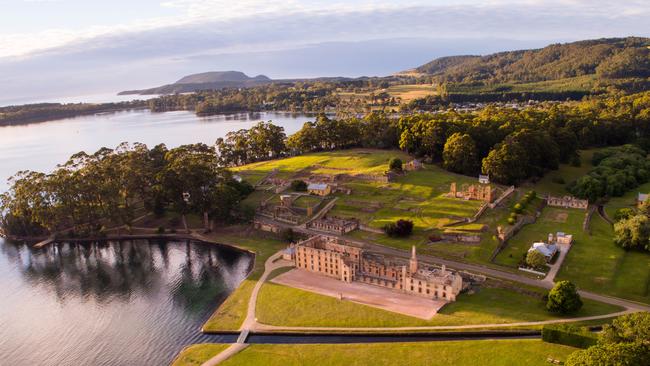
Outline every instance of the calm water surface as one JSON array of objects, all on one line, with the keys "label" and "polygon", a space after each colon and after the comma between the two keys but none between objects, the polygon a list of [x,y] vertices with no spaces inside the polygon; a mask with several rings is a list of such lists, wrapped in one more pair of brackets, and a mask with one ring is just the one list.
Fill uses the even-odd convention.
[{"label": "calm water surface", "polygon": [[201,142],[213,145],[217,138],[225,136],[227,132],[251,127],[258,122],[272,120],[274,124],[284,127],[287,135],[297,131],[305,122],[313,120],[313,116],[280,112],[250,113],[204,117],[197,117],[194,113],[183,111],[159,113],[152,113],[146,110],[101,114],[20,126],[0,127],[0,191],[6,190],[6,179],[18,171],[27,169],[45,172],[50,172],[57,164],[64,163],[71,155],[80,151],[91,153],[102,147],[114,148],[122,142],[140,142],[152,147],[159,143],[164,143],[170,148],[185,144]]},{"label": "calm water surface", "polygon": [[248,254],[215,245],[193,242],[117,242],[101,244],[58,244],[42,250],[33,250],[23,245],[14,245],[0,240],[0,365],[24,366],[31,365],[168,365],[180,349],[187,344],[200,342],[219,341],[219,336],[202,336],[198,330],[203,322],[245,276],[252,262]]},{"label": "calm water surface", "polygon": [[[238,252],[204,244],[130,242],[88,245],[60,244],[40,251],[0,241],[0,365],[167,365],[184,345],[204,341],[219,341],[218,337],[200,335],[199,329],[204,320],[243,278],[252,259]],[[114,147],[123,141],[144,143],[151,147],[164,142],[169,147],[198,142],[211,144],[231,131],[250,127],[258,122],[271,120],[291,134],[314,117],[301,114],[277,113],[261,113],[224,115],[200,118],[189,112],[152,113],[145,110],[140,110],[74,118],[21,126],[0,127],[0,192],[6,190],[6,179],[20,170],[50,171],[78,151],[93,152],[102,147]]]}]

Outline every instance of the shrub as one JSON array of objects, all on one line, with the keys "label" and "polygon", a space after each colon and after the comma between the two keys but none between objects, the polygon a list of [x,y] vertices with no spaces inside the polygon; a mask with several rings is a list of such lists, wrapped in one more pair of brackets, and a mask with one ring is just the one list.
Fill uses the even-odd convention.
[{"label": "shrub", "polygon": [[507,219],[507,223],[510,225],[514,225],[516,223],[516,219],[512,217],[510,217]]},{"label": "shrub", "polygon": [[548,294],[548,298],[546,306],[548,311],[556,313],[567,314],[576,312],[581,308],[583,304],[581,299],[574,284],[569,281],[559,281],[555,285]]},{"label": "shrub", "polygon": [[613,219],[614,219],[615,222],[628,219],[635,215],[636,213],[633,209],[629,208],[621,208],[616,211]]},{"label": "shrub", "polygon": [[292,242],[296,241],[296,235],[293,230],[292,228],[287,228],[280,231],[280,235],[281,239],[287,242]]},{"label": "shrub", "polygon": [[295,191],[307,191],[307,188],[308,186],[306,182],[302,180],[293,180],[291,183],[291,189]]},{"label": "shrub", "polygon": [[584,349],[597,344],[597,336],[584,328],[568,325],[545,325],[542,330],[542,338],[543,342],[561,344]]},{"label": "shrub", "polygon": [[384,232],[389,236],[394,237],[406,237],[412,234],[413,228],[413,222],[409,220],[400,219],[394,223],[390,223],[386,224],[383,228]]},{"label": "shrub", "polygon": [[536,191],[532,190],[528,192],[527,195],[530,196],[531,201],[532,200],[536,198],[537,196]]},{"label": "shrub", "polygon": [[164,234],[165,232],[165,228],[163,226],[159,226],[157,229],[157,233],[160,234]]},{"label": "shrub", "polygon": [[523,211],[523,207],[520,203],[516,203],[513,208],[513,212],[519,214]]},{"label": "shrub", "polygon": [[389,162],[389,170],[400,172],[402,171],[402,163],[401,159],[397,158],[391,158]]},{"label": "shrub", "polygon": [[579,155],[575,155],[571,160],[570,164],[574,167],[580,167],[581,165],[581,160]]},{"label": "shrub", "polygon": [[526,261],[525,259],[527,265],[533,268],[539,268],[543,267],[546,263],[546,259],[543,254],[536,250],[532,250],[532,251],[527,252],[526,259]]}]

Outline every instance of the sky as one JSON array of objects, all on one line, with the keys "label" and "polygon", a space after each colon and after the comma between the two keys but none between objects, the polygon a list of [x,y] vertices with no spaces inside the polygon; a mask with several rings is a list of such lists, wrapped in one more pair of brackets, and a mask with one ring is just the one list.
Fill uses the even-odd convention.
[{"label": "sky", "polygon": [[550,43],[607,37],[650,36],[650,3],[646,0],[617,1],[591,0],[428,0],[375,1],[361,0],[113,0],[109,1],[77,0],[0,0],[0,105],[94,94],[114,94],[120,90],[150,87],[173,82],[186,74],[222,70],[241,70],[251,75],[264,74],[272,78],[286,78],[328,76],[380,76],[415,67],[436,57],[459,54],[484,54],[505,50],[542,47]]}]

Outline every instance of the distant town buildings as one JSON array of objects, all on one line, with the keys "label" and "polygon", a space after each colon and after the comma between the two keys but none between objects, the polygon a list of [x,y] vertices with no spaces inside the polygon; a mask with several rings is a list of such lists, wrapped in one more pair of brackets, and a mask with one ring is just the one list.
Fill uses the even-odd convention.
[{"label": "distant town buildings", "polygon": [[550,195],[546,197],[546,202],[548,206],[567,208],[583,209],[587,209],[589,203],[588,200],[584,200],[576,198],[571,196],[555,197]]},{"label": "distant town buildings", "polygon": [[388,259],[381,255],[365,251],[352,245],[344,240],[326,236],[316,236],[293,245],[293,259],[296,267],[305,270],[350,283],[354,281],[378,286],[406,293],[431,299],[438,299],[448,301],[455,301],[462,288],[463,283],[460,275],[447,270],[444,266],[440,269],[427,269],[419,266],[414,246],[408,265]]}]

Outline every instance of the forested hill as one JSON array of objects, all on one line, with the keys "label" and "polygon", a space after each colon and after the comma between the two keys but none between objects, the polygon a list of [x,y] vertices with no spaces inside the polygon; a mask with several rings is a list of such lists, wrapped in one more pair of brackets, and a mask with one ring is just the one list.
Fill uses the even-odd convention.
[{"label": "forested hill", "polygon": [[242,72],[236,71],[214,71],[189,75],[182,78],[175,83],[148,89],[124,91],[119,93],[120,95],[137,94],[170,94],[192,92],[202,90],[217,90],[225,88],[232,88],[249,87],[271,83],[271,79],[263,75],[259,75],[251,78]]},{"label": "forested hill", "polygon": [[457,56],[438,58],[415,69],[418,73],[431,74],[438,82],[495,84],[504,83],[528,83],[564,79],[592,75],[597,80],[634,79],[646,79],[650,77],[650,38],[628,37],[579,41],[565,44],[553,44],[540,49],[523,50],[504,52],[483,56]]}]

